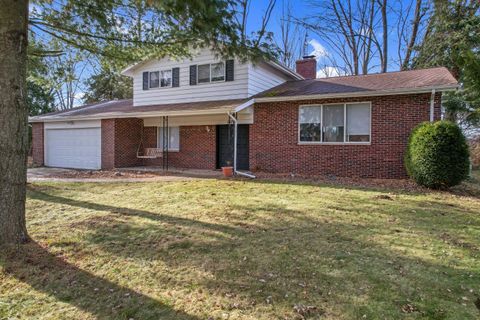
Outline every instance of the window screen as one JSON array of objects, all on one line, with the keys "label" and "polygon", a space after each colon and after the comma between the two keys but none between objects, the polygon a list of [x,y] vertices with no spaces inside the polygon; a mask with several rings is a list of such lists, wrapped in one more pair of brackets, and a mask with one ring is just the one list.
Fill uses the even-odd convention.
[{"label": "window screen", "polygon": [[344,142],[344,104],[339,105],[325,105],[323,108],[323,142]]},{"label": "window screen", "polygon": [[198,83],[206,83],[210,82],[210,64],[205,64],[207,65],[199,65],[198,68]]},{"label": "window screen", "polygon": [[352,142],[370,142],[370,104],[363,104],[347,104],[347,141]]},{"label": "window screen", "polygon": [[308,107],[301,107],[299,116],[300,128],[300,141],[305,142],[321,142],[321,106],[310,106]]},{"label": "window screen", "polygon": [[159,72],[157,71],[155,72],[150,72],[150,88],[158,88],[159,86]]},{"label": "window screen", "polygon": [[160,83],[161,87],[167,87],[171,86],[172,80],[172,71],[170,70],[164,70],[166,71],[161,71],[161,81]]},{"label": "window screen", "polygon": [[219,63],[211,64],[211,81],[224,81],[225,79],[225,66],[223,62],[221,62]]},{"label": "window screen", "polygon": [[[169,137],[168,142],[169,140],[168,149],[170,151],[178,151],[179,149],[180,136],[179,135],[179,127],[169,127]],[[163,127],[159,127],[157,133],[158,131],[157,144],[157,148],[163,148]]]}]

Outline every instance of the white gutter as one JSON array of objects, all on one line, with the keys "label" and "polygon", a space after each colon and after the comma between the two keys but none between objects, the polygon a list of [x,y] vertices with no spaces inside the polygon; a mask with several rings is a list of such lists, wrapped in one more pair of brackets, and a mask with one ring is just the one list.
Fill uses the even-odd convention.
[{"label": "white gutter", "polygon": [[434,120],[434,108],[435,92],[436,92],[435,89],[432,89],[431,95],[430,108],[430,122],[433,122]]},{"label": "white gutter", "polygon": [[233,116],[231,112],[228,113],[229,118],[233,121],[234,125],[234,140],[233,169],[235,175],[241,175],[250,178],[256,178],[255,176],[250,174],[238,171],[237,170],[237,135],[238,123],[237,119]]},{"label": "white gutter", "polygon": [[288,96],[270,97],[261,97],[255,98],[255,102],[277,102],[286,101],[309,100],[331,99],[334,98],[347,98],[362,97],[377,96],[394,95],[405,94],[428,93],[435,89],[439,91],[449,91],[457,89],[459,85],[446,85],[448,86],[425,87],[420,88],[416,89],[395,89],[383,90],[369,91],[355,92],[345,93],[327,94],[305,95]]}]

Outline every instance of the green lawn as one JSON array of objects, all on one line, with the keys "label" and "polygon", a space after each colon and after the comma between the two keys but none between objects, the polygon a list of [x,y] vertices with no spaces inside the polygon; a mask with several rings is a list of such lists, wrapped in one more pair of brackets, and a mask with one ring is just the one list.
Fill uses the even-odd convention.
[{"label": "green lawn", "polygon": [[436,192],[407,192],[399,190],[377,190],[325,185],[258,181],[208,180],[144,183],[36,183],[29,186],[27,206],[28,228],[34,242],[21,247],[18,253],[4,250],[0,254],[0,319],[257,319],[478,319],[480,315],[480,212],[480,176],[477,171],[475,180],[452,193]]}]

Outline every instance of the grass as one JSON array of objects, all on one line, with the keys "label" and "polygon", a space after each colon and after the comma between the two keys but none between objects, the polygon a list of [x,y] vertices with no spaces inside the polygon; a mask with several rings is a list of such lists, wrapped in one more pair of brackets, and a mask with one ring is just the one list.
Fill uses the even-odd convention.
[{"label": "grass", "polygon": [[0,253],[0,319],[254,319],[478,319],[480,315],[480,206],[480,175],[477,171],[473,180],[453,193],[366,189],[340,186],[258,181],[206,180],[147,183],[36,183],[29,186],[27,208],[28,229],[34,241],[15,250],[5,250]]}]

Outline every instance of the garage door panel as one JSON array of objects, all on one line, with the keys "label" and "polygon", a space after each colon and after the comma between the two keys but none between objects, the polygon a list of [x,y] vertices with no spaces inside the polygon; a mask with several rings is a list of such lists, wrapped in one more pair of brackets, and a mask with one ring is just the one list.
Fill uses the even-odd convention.
[{"label": "garage door panel", "polygon": [[100,169],[101,165],[101,132],[100,128],[86,128],[82,129],[46,129],[46,166],[87,169]]}]

